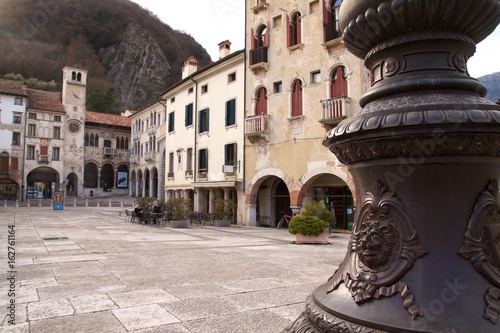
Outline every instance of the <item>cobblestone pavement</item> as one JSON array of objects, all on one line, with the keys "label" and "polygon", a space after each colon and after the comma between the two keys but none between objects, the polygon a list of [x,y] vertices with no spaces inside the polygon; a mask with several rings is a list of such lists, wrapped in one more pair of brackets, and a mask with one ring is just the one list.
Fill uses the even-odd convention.
[{"label": "cobblestone pavement", "polygon": [[[62,211],[55,211],[48,207],[0,207],[0,332],[19,333],[128,332],[147,333],[170,332],[174,333],[235,332],[267,333],[280,332],[295,320],[303,310],[307,296],[330,277],[341,262],[347,249],[349,234],[332,234],[329,245],[293,245],[294,236],[283,230],[237,226],[226,228],[195,226],[185,229],[160,228],[133,224],[126,220],[121,207],[67,207]],[[15,314],[15,326],[9,324]]]}]

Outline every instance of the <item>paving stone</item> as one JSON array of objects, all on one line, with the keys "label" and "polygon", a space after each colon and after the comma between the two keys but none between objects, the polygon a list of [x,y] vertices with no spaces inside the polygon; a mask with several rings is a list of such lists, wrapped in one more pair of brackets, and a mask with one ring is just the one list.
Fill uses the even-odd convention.
[{"label": "paving stone", "polygon": [[164,290],[160,289],[150,289],[148,290],[135,290],[126,292],[116,293],[110,293],[109,296],[120,308],[128,307],[142,304],[163,303],[173,302],[179,299]]},{"label": "paving stone", "polygon": [[94,295],[89,295],[75,296],[68,299],[73,306],[77,314],[96,312],[113,309],[118,307],[107,295],[103,294],[98,294]]},{"label": "paving stone", "polygon": [[60,300],[47,301],[28,303],[28,317],[30,321],[39,320],[41,319],[58,317],[72,315],[74,314],[74,310],[69,301],[58,299]]},{"label": "paving stone", "polygon": [[110,333],[126,333],[127,331],[117,318],[109,311],[96,313],[86,314],[54,318],[31,322],[31,333],[99,333],[103,332]]},{"label": "paving stone", "polygon": [[169,313],[163,308],[157,304],[153,304],[151,305],[146,305],[113,310],[112,311],[113,313],[128,330],[135,330],[158,326],[180,322],[180,320]]}]

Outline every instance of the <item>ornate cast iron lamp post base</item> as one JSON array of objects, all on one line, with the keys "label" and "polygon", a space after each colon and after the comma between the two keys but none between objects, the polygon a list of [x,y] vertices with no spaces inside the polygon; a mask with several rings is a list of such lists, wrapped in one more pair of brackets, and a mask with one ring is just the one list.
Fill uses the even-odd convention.
[{"label": "ornate cast iron lamp post base", "polygon": [[342,5],[340,17],[345,45],[354,55],[365,59],[365,64],[373,73],[374,84],[361,101],[361,111],[329,132],[324,143],[349,169],[354,179],[358,198],[357,216],[350,244],[344,261],[328,282],[321,286],[309,297],[305,311],[287,332],[500,332],[500,210],[498,181],[500,177],[500,107],[484,99],[485,87],[467,74],[467,60],[475,53],[475,46],[494,30],[500,19],[500,2],[496,0],[345,0]]}]

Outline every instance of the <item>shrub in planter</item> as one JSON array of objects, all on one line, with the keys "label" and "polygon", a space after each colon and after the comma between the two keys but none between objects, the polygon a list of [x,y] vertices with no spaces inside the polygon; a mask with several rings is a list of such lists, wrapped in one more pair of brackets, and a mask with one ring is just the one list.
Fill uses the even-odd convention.
[{"label": "shrub in planter", "polygon": [[313,204],[308,204],[304,206],[304,210],[301,214],[305,215],[318,217],[320,219],[328,223],[330,227],[331,228],[335,228],[336,222],[336,220],[334,214],[319,203],[311,203]]},{"label": "shrub in planter", "polygon": [[288,230],[292,235],[300,234],[308,236],[317,236],[323,233],[326,228],[329,228],[329,224],[317,217],[313,216],[309,216],[304,214],[301,214],[296,216],[290,221]]},{"label": "shrub in planter", "polygon": [[226,227],[231,225],[231,217],[232,219],[234,205],[232,200],[226,200],[219,198],[214,201],[214,210],[212,214],[213,219],[215,220],[216,226],[226,226]]},{"label": "shrub in planter", "polygon": [[136,204],[140,206],[143,210],[143,212],[151,212],[153,211],[153,207],[156,201],[156,199],[155,198],[147,197],[142,197],[138,199],[137,198]]},{"label": "shrub in planter", "polygon": [[167,205],[167,211],[171,212],[171,221],[188,221],[192,210],[192,205],[190,199],[182,198],[173,198],[168,201],[166,207]]}]

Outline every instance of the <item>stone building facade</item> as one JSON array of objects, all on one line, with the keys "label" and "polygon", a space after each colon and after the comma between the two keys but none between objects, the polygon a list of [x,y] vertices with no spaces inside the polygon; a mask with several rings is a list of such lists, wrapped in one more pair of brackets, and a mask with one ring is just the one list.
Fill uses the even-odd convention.
[{"label": "stone building facade", "polygon": [[52,198],[55,191],[61,191],[70,196],[110,195],[110,190],[116,189],[115,193],[128,194],[130,121],[127,117],[100,114],[86,111],[87,70],[74,67],[64,67],[63,73],[62,93],[50,92],[26,88],[22,82],[0,80],[0,97],[2,101],[2,107],[0,131],[1,140],[0,157],[2,167],[0,171],[0,189],[2,197],[6,196],[20,200],[31,199]]},{"label": "stone building facade", "polygon": [[338,9],[342,1],[327,1],[323,0],[299,1],[276,0],[272,1],[253,0],[246,2],[247,50],[246,118],[245,185],[246,222],[251,225],[261,225],[274,226],[283,214],[297,214],[305,203],[319,202],[336,214],[338,228],[346,228],[352,219],[355,195],[353,182],[346,168],[322,144],[325,134],[343,119],[352,115],[351,105],[357,105],[362,95],[369,87],[371,80],[369,73],[360,60],[349,54],[343,45],[337,19]]}]

